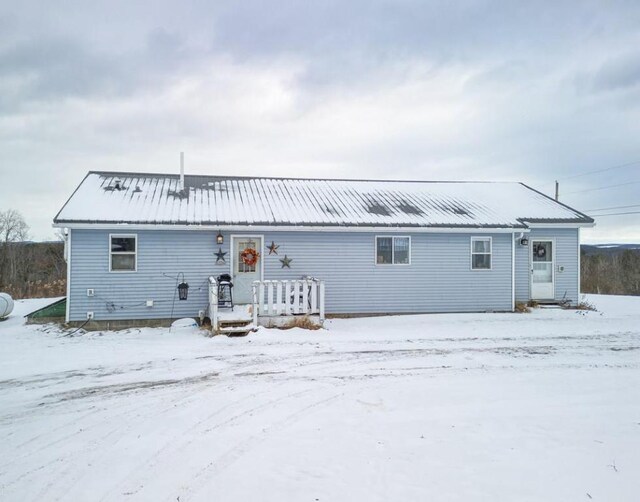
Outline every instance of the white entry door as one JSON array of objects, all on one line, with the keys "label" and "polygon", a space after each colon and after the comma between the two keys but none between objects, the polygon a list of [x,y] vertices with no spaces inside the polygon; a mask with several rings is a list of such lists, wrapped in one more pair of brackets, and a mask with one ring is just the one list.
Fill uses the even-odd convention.
[{"label": "white entry door", "polygon": [[531,294],[531,299],[543,300],[554,299],[555,295],[554,280],[553,241],[549,240],[533,240],[531,248],[532,255],[531,260],[532,265]]},{"label": "white entry door", "polygon": [[[262,236],[232,236],[232,256],[233,298],[235,304],[245,304],[252,303],[252,285],[254,281],[262,279]],[[254,249],[260,254],[257,261],[254,265],[249,265],[244,262],[242,258],[242,252],[247,249]]]}]

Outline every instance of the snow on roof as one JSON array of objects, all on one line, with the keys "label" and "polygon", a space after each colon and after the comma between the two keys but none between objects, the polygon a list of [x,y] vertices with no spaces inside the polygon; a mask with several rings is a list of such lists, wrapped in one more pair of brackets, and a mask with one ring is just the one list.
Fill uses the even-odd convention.
[{"label": "snow on roof", "polygon": [[148,224],[238,226],[277,226],[464,227],[526,228],[526,223],[593,223],[591,218],[540,193],[521,183],[509,182],[437,182],[307,179],[185,175],[185,190],[180,191],[178,175],[108,172],[89,172],[53,221],[59,225],[85,223],[108,224]]}]

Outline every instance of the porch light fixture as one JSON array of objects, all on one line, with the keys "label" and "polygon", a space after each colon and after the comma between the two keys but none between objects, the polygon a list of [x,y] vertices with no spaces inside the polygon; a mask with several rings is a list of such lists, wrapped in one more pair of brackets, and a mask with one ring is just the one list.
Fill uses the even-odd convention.
[{"label": "porch light fixture", "polygon": [[183,282],[178,285],[178,290],[179,300],[184,301],[182,300],[187,300],[189,287],[188,283],[184,282]]},{"label": "porch light fixture", "polygon": [[529,242],[528,238],[524,237],[520,240],[520,244],[523,246],[528,246]]},{"label": "porch light fixture", "polygon": [[216,242],[218,245],[222,245],[224,242],[224,238],[220,231],[219,231],[216,237]]}]

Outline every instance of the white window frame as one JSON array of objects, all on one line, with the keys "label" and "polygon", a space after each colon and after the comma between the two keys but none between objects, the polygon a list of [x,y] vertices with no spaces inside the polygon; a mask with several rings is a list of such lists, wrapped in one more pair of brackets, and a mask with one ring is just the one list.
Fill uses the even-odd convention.
[{"label": "white window frame", "polygon": [[[406,266],[411,265],[412,255],[412,241],[410,235],[376,235],[374,245],[374,264],[377,266]],[[392,263],[378,263],[377,259],[378,239],[383,238],[392,238]],[[408,263],[395,263],[395,239],[400,238],[409,239],[408,259]]]},{"label": "white window frame", "polygon": [[[109,234],[108,244],[109,262],[109,273],[133,273],[137,272],[138,244],[138,238],[137,234],[123,234],[118,233],[114,234]],[[126,255],[134,255],[134,270],[112,270],[112,258],[113,254]],[[115,252],[111,250],[112,242],[112,238],[134,238],[135,242],[135,252]]]},{"label": "white window frame", "polygon": [[[472,236],[470,240],[470,269],[473,271],[491,271],[493,266],[493,251],[492,236]],[[485,255],[489,254],[489,268],[475,268],[473,265],[473,255]],[[483,252],[474,252],[474,241],[486,241],[489,240],[489,253]]]}]

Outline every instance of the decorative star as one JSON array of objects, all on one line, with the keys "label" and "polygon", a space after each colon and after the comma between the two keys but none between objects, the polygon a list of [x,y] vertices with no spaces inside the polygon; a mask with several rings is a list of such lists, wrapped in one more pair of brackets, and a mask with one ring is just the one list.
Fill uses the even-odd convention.
[{"label": "decorative star", "polygon": [[278,254],[277,251],[277,250],[279,247],[279,245],[276,245],[274,241],[272,241],[271,245],[267,246],[267,248],[269,251],[269,255],[274,254]]},{"label": "decorative star", "polygon": [[283,259],[278,260],[282,263],[282,267],[280,268],[286,268],[284,267],[291,268],[290,265],[290,264],[292,261],[292,259],[287,257],[287,255],[285,255]]},{"label": "decorative star", "polygon": [[226,252],[223,252],[221,248],[219,248],[219,251],[213,254],[217,255],[216,256],[216,264],[221,263],[219,262],[226,263],[225,258]]}]

